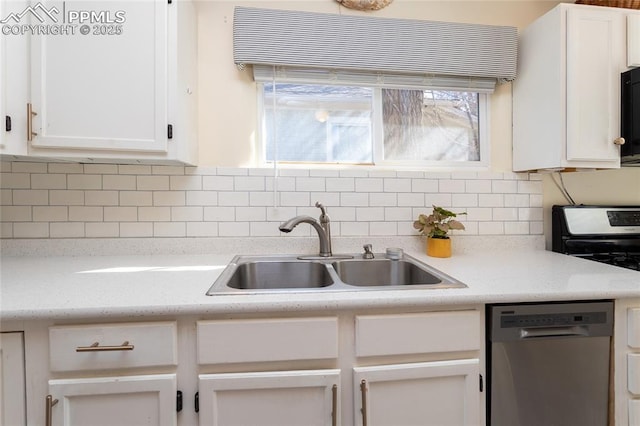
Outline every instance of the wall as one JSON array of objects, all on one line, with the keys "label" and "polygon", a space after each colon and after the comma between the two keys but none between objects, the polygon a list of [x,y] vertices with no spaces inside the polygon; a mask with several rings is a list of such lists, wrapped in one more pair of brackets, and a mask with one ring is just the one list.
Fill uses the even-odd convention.
[{"label": "wall", "polygon": [[[279,223],[296,215],[305,214],[317,217],[320,212],[312,205],[317,201],[324,203],[332,220],[333,236],[352,237],[375,236],[381,237],[417,235],[411,224],[418,214],[430,212],[432,205],[451,206],[455,211],[469,213],[461,218],[468,229],[456,233],[468,236],[526,236],[542,234],[542,181],[540,175],[480,172],[463,172],[445,173],[356,170],[281,170],[274,192],[273,169],[207,168],[160,166],[3,162],[1,166],[0,187],[0,229],[2,239],[52,239],[180,237],[279,237]],[[292,236],[312,236],[312,227],[305,225],[295,229]],[[279,201],[274,208],[274,196]]]}]

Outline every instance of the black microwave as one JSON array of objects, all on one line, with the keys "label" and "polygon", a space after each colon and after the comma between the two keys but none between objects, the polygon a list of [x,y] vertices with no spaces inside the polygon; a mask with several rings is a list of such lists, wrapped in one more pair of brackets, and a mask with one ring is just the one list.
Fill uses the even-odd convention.
[{"label": "black microwave", "polygon": [[623,166],[640,166],[640,68],[635,68],[621,74],[621,136],[625,139],[625,143],[621,147],[621,162]]}]

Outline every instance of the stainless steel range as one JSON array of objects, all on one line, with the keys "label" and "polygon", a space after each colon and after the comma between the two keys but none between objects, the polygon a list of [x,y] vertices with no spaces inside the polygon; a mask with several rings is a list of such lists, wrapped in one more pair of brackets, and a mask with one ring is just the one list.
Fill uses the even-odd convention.
[{"label": "stainless steel range", "polygon": [[554,251],[634,270],[640,270],[640,206],[587,206],[579,205],[561,206],[555,205],[552,209],[552,250]]}]

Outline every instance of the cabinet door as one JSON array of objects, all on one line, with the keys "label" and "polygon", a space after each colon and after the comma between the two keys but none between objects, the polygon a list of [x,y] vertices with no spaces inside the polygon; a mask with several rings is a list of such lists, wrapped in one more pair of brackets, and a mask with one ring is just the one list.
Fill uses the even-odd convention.
[{"label": "cabinet door", "polygon": [[[0,5],[0,19],[8,19],[6,24],[3,24],[3,30],[8,29],[0,34],[0,154],[15,155],[27,155],[26,112],[28,98],[29,52],[29,34],[13,33],[9,30],[20,29],[20,23],[8,18],[12,14],[19,14],[27,8],[28,4],[27,0],[1,0]],[[29,23],[30,16],[26,15],[22,17],[21,23]]]},{"label": "cabinet door", "polygon": [[354,368],[354,388],[360,390],[360,395],[354,398],[356,418],[354,424],[366,426],[414,426],[418,425],[431,426],[470,426],[480,424],[479,359],[457,360]]},{"label": "cabinet door", "polygon": [[199,376],[199,425],[204,426],[332,426],[339,424],[339,370],[312,370],[308,371],[295,371],[248,373],[205,374]]},{"label": "cabinet door", "polygon": [[24,343],[22,332],[9,332],[7,333],[0,333],[0,424],[10,426],[21,426],[26,425],[25,384]]},{"label": "cabinet door", "polygon": [[567,60],[566,70],[567,100],[567,161],[598,161],[619,164],[620,155],[619,148],[613,141],[620,136],[620,73],[626,69],[625,48],[626,44],[625,17],[621,12],[603,10],[596,8],[576,8],[567,9],[567,33],[566,38]]},{"label": "cabinet door", "polygon": [[50,35],[33,35],[31,49],[31,90],[33,109],[37,114],[33,119],[34,131],[38,134],[33,138],[32,146],[38,148],[55,148],[80,149],[84,152],[94,150],[165,152],[167,148],[167,12],[168,2],[164,0],[114,1],[46,0],[38,3],[56,17],[58,27],[69,28],[64,34]]},{"label": "cabinet door", "polygon": [[51,408],[52,424],[56,426],[111,426],[115,425],[122,426],[173,426],[177,425],[176,406],[176,376],[172,374],[159,375],[108,377],[84,379],[49,380],[50,394],[57,403]]}]

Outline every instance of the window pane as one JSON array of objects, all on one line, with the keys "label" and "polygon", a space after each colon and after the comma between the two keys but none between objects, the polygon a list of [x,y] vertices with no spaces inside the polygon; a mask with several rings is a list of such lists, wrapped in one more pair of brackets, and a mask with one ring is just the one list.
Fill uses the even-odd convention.
[{"label": "window pane", "polygon": [[402,160],[457,161],[480,161],[480,154],[478,123],[479,109],[478,94],[471,92],[387,89],[382,89],[384,141],[384,159],[394,161]]},{"label": "window pane", "polygon": [[[274,117],[274,85],[264,84],[264,103],[266,144],[265,148],[267,161],[283,161],[372,163],[371,110],[373,91],[369,88],[320,85],[276,84],[275,91],[276,112]],[[278,143],[274,145],[274,133]]]}]

